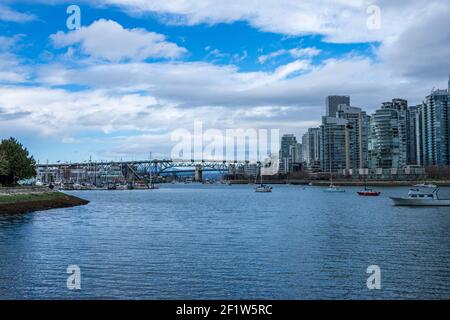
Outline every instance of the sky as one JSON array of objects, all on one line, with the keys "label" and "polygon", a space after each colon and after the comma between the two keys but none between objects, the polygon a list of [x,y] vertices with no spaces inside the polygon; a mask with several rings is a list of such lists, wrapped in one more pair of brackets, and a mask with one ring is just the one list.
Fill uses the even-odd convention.
[{"label": "sky", "polygon": [[[148,159],[150,151],[154,157],[168,158],[175,143],[170,134],[179,129],[193,130],[195,121],[202,121],[204,129],[279,129],[281,133],[295,133],[299,140],[307,128],[318,126],[325,111],[325,96],[338,94],[351,95],[351,104],[372,113],[384,102],[396,98],[406,98],[411,105],[419,104],[433,88],[446,88],[450,70],[450,2],[427,0],[374,1],[356,0],[246,0],[97,0],[72,2],[52,0],[16,1],[0,0],[0,138],[17,137],[40,162],[100,160],[125,160]],[[73,11],[67,13],[69,5],[77,5],[80,11],[78,29]]]}]

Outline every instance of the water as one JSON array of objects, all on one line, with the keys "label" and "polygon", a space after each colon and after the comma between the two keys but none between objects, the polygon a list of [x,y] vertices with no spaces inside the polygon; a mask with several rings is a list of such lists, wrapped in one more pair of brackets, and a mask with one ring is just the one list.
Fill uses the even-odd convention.
[{"label": "water", "polygon": [[[252,186],[238,186],[164,185],[160,190],[124,191],[83,191],[71,193],[92,201],[88,206],[53,210],[17,216],[0,216],[0,299],[39,299],[43,298],[82,299],[90,298],[125,299],[394,299],[405,298],[450,299],[450,208],[409,208],[392,206],[387,195],[404,195],[408,188],[380,188],[383,196],[362,198],[356,195],[357,188],[348,188],[344,194],[324,193],[321,187],[275,186],[272,194],[255,193]],[[76,264],[81,268],[81,291],[71,291],[66,288],[67,266]],[[366,269],[370,264],[381,267],[381,290],[368,290]]]}]

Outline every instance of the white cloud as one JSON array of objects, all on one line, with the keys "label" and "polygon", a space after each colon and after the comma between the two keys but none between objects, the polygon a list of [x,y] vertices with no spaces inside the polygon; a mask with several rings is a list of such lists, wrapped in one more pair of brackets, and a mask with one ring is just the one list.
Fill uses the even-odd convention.
[{"label": "white cloud", "polygon": [[450,73],[450,2],[430,4],[422,9],[420,19],[413,25],[395,37],[386,40],[381,46],[377,52],[378,58],[385,63],[385,67],[402,76],[408,79],[415,79],[424,82],[428,82],[433,79],[446,78]]},{"label": "white cloud", "polygon": [[288,50],[286,49],[281,49],[270,53],[265,55],[262,55],[258,57],[258,61],[261,65],[265,63],[269,60],[283,55],[289,55],[294,58],[309,57],[313,57],[319,55],[321,52],[321,50],[316,48],[317,47],[308,47],[304,48],[293,48]]},{"label": "white cloud", "polygon": [[22,65],[20,59],[17,55],[13,53],[16,47],[20,46],[20,42],[25,36],[21,34],[18,34],[11,37],[0,36],[0,83],[21,83],[25,82],[29,78],[28,71],[29,73],[29,68]]},{"label": "white cloud", "polygon": [[127,60],[138,61],[144,60],[148,58],[178,58],[187,52],[185,48],[180,47],[174,43],[166,41],[166,37],[164,35],[137,28],[133,29],[125,29],[121,25],[114,21],[101,19],[96,21],[89,26],[70,32],[65,33],[61,31],[50,36],[55,47],[60,48],[67,47],[79,44],[83,53],[95,58],[115,62]]},{"label": "white cloud", "polygon": [[23,23],[32,21],[37,19],[35,15],[28,13],[24,13],[16,11],[4,5],[0,4],[0,21],[14,22],[19,23]]},{"label": "white cloud", "polygon": [[[145,13],[157,13],[162,20],[168,23],[192,25],[204,23],[208,24],[229,23],[240,21],[246,21],[252,26],[260,30],[288,35],[323,34],[325,41],[342,43],[355,42],[368,42],[376,40],[381,41],[391,36],[397,35],[420,19],[422,10],[434,3],[443,2],[438,0],[395,1],[387,0],[379,0],[375,2],[371,0],[266,0],[262,2],[258,0],[194,0],[178,0],[174,1],[160,0],[101,0],[102,3],[120,6],[132,14],[137,15]],[[369,6],[376,4],[381,9],[381,29],[367,29],[367,22],[372,13],[367,11]]]}]

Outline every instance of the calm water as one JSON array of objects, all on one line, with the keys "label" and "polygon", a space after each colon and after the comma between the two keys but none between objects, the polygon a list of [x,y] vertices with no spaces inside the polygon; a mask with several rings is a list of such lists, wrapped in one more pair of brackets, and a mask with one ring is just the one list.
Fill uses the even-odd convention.
[{"label": "calm water", "polygon": [[[249,186],[168,185],[153,191],[89,191],[72,193],[92,201],[88,206],[42,212],[19,216],[0,216],[0,299],[77,298],[194,299],[314,299],[407,298],[450,299],[450,208],[405,208],[392,206],[387,195],[403,195],[407,188],[381,188],[382,196],[377,198],[358,198],[355,188],[347,188],[346,194],[326,194],[319,187],[275,186],[273,194],[258,194]],[[66,286],[66,267],[74,264],[81,267],[81,291],[69,291]],[[382,273],[382,290],[368,290],[366,286],[368,265],[379,265]]]}]

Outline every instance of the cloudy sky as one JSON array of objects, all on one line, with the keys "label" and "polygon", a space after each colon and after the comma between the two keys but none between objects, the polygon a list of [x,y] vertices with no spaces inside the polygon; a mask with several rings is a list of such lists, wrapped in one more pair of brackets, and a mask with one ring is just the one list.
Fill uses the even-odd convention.
[{"label": "cloudy sky", "polygon": [[205,128],[279,128],[282,133],[293,133],[299,136],[309,127],[317,126],[324,111],[325,96],[332,94],[351,95],[352,105],[359,106],[371,113],[384,101],[397,97],[407,98],[411,104],[418,104],[433,87],[446,89],[450,68],[450,2],[427,0],[374,1],[356,0],[111,0],[77,1],[81,14],[81,28],[72,31],[67,24],[67,9],[73,2],[50,0],[18,1],[0,0],[0,137],[17,136],[40,161],[77,161],[91,159],[132,159],[147,158],[150,151],[156,156],[168,156],[174,143],[170,138],[172,131],[182,128],[193,130],[194,120],[202,120]]}]

